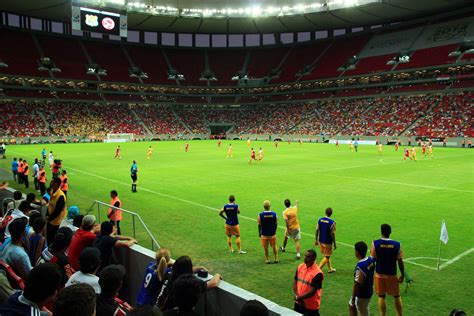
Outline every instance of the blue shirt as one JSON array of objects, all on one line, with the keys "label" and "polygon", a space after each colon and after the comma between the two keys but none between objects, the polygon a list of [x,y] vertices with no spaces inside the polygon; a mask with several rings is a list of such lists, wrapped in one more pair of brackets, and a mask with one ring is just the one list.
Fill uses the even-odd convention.
[{"label": "blue shirt", "polygon": [[223,208],[227,218],[226,223],[228,225],[237,225],[239,224],[238,219],[238,205],[236,204],[226,204]]},{"label": "blue shirt", "polygon": [[157,298],[162,286],[162,282],[160,282],[156,273],[156,268],[157,268],[156,264],[153,260],[152,262],[150,262],[145,271],[145,273],[141,288],[138,296],[136,304],[139,305],[155,305]]},{"label": "blue shirt", "polygon": [[136,164],[134,164],[132,165],[130,171],[131,169],[131,174],[134,175],[138,172],[138,169]]},{"label": "blue shirt", "polygon": [[319,234],[319,242],[325,244],[331,244],[333,243],[333,239],[331,235],[332,230],[334,229],[335,221],[328,217],[323,217],[318,220]]},{"label": "blue shirt", "polygon": [[13,161],[12,164],[12,170],[13,172],[17,172],[18,170],[18,161]]},{"label": "blue shirt", "polygon": [[42,156],[45,157],[46,155],[46,150],[42,150]]},{"label": "blue shirt", "polygon": [[9,244],[2,252],[0,255],[0,259],[10,265],[18,276],[25,280],[32,268],[28,255],[23,248],[13,244]]},{"label": "blue shirt", "polygon": [[375,250],[376,271],[378,274],[391,275],[397,275],[397,269],[396,265],[399,258],[401,258],[401,246],[399,242],[387,238],[383,238],[378,240],[373,241],[373,246]]},{"label": "blue shirt", "polygon": [[[370,298],[373,294],[373,288],[375,265],[375,260],[370,256],[366,258],[359,261],[356,265],[354,273],[355,280],[359,285],[358,290],[355,297],[362,298]],[[359,274],[363,274],[364,278],[363,282],[359,282],[358,277]]]},{"label": "blue shirt", "polygon": [[261,232],[262,236],[272,236],[276,235],[277,225],[277,214],[274,212],[268,211],[270,212],[264,211],[259,214],[259,216],[261,227]]}]

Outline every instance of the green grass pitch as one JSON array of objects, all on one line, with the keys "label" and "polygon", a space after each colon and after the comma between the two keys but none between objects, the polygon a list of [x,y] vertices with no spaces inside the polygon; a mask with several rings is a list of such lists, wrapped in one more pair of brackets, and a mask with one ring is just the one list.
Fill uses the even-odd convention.
[{"label": "green grass pitch", "polygon": [[[286,253],[281,255],[279,264],[265,265],[255,220],[262,209],[262,201],[268,198],[279,217],[279,226],[285,226],[281,214],[285,197],[300,202],[299,219],[303,230],[302,249],[314,248],[314,230],[317,219],[322,216],[326,207],[331,206],[334,210],[333,218],[337,221],[338,248],[332,257],[337,273],[324,275],[321,311],[322,315],[345,315],[352,286],[353,269],[356,262],[352,245],[361,239],[369,243],[379,237],[380,223],[392,224],[392,238],[402,242],[406,269],[415,281],[407,294],[402,293],[405,315],[446,315],[455,307],[474,313],[472,292],[474,281],[474,153],[468,149],[434,148],[434,159],[425,159],[418,149],[418,162],[403,161],[403,145],[397,153],[392,146],[385,146],[383,156],[378,156],[376,146],[361,146],[358,153],[350,152],[347,145],[309,144],[281,143],[277,150],[271,142],[252,142],[253,148],[264,147],[265,157],[261,164],[248,165],[250,151],[245,142],[225,140],[219,149],[216,141],[190,141],[190,152],[184,153],[184,142],[122,143],[122,160],[113,160],[116,144],[57,144],[43,146],[63,160],[63,169],[68,171],[70,182],[69,205],[77,204],[84,213],[95,199],[109,203],[109,190],[117,189],[125,209],[139,213],[162,246],[171,249],[173,257],[189,254],[195,263],[209,267],[212,273],[220,272],[225,280],[288,307],[292,307],[292,281],[298,262],[295,258],[294,245],[290,239]],[[223,221],[217,214],[230,194],[234,194],[241,210],[240,222],[244,255],[230,254],[227,247]],[[40,156],[43,145],[7,146],[8,159],[1,161],[1,168],[9,170],[13,156],[27,158],[31,165],[32,158]],[[435,271],[442,218],[446,220],[450,241],[442,247],[442,270]],[[133,159],[138,161],[139,172],[138,193],[130,193],[130,166]],[[152,160],[146,160],[146,149],[150,143],[154,149]],[[226,159],[228,143],[234,146],[234,158]],[[394,315],[393,300],[387,298],[388,315]],[[278,229],[278,245],[282,242],[284,229]],[[370,305],[373,312],[378,310],[374,296]],[[124,220],[125,232],[130,231]],[[142,243],[149,248],[149,240]]]}]

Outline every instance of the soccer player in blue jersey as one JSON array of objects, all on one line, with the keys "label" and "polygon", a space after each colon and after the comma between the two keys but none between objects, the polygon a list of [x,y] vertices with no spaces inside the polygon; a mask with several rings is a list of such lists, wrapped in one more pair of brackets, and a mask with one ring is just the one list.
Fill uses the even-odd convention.
[{"label": "soccer player in blue jersey", "polygon": [[274,264],[279,262],[278,256],[278,252],[276,242],[276,231],[278,226],[277,219],[277,213],[270,211],[270,201],[266,200],[263,202],[264,211],[259,214],[258,218],[259,238],[260,236],[262,246],[264,250],[265,259],[265,263],[269,264],[270,263],[268,251],[269,244],[272,247],[274,255]]},{"label": "soccer player in blue jersey", "polygon": [[368,247],[366,243],[362,241],[360,241],[355,244],[355,257],[359,260],[355,267],[354,274],[354,282],[352,296],[349,302],[349,312],[351,316],[357,316],[359,311],[360,316],[366,316],[370,315],[369,307],[371,298],[373,294],[373,286],[375,266],[375,261],[371,256],[366,257]]},{"label": "soccer player in blue jersey", "polygon": [[172,262],[170,258],[170,250],[162,248],[157,251],[155,260],[149,263],[145,271],[143,282],[137,299],[137,305],[155,305],[157,298],[162,286],[162,282],[166,273],[171,271],[168,266]]},{"label": "soccer player in blue jersey", "polygon": [[328,273],[332,273],[337,271],[332,266],[330,258],[333,250],[333,245],[335,250],[337,249],[336,242],[335,234],[336,230],[336,222],[330,218],[333,212],[332,208],[328,207],[325,212],[326,216],[319,219],[316,227],[315,236],[315,245],[320,247],[321,252],[324,256],[322,260],[318,266],[322,269],[328,263]]},{"label": "soccer player in blue jersey", "polygon": [[232,194],[229,197],[229,203],[225,205],[220,211],[219,215],[227,221],[225,226],[228,244],[230,253],[233,253],[234,251],[232,244],[232,236],[236,236],[236,243],[238,250],[238,254],[245,254],[246,252],[241,250],[240,227],[239,229],[238,215],[240,212],[239,206],[235,202],[235,198]]},{"label": "soccer player in blue jersey", "polygon": [[131,191],[135,193],[137,192],[136,188],[137,184],[137,176],[138,168],[135,160],[133,160],[133,163],[130,170],[131,174],[132,182],[132,187]]},{"label": "soccer player in blue jersey", "polygon": [[[386,307],[385,298],[387,294],[393,296],[397,316],[402,315],[402,300],[401,302],[399,283],[403,283],[404,277],[404,269],[403,254],[400,243],[394,240],[390,239],[391,230],[391,226],[387,224],[381,224],[381,232],[382,238],[373,241],[371,249],[371,255],[375,260],[376,264],[375,273],[375,290],[378,296],[378,306],[380,315],[385,316],[386,314]],[[397,279],[397,262],[401,275]]]}]

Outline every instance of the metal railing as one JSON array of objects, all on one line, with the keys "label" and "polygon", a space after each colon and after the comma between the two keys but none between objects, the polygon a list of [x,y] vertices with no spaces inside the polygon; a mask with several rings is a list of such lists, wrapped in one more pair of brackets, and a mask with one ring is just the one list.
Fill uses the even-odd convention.
[{"label": "metal railing", "polygon": [[[120,222],[121,230],[132,236],[134,239],[138,240],[141,245],[145,246],[141,237],[149,238],[151,242],[151,250],[155,251],[160,248],[160,246],[140,216],[140,215],[134,212],[120,208],[115,207],[109,204],[97,200],[96,199],[86,213],[90,214],[96,206],[97,213],[97,222],[100,223],[101,221],[101,214],[105,212],[105,216],[108,220],[107,213],[108,209],[111,208],[114,210],[118,210],[122,212],[122,219]],[[144,229],[144,233],[140,233],[137,229],[137,223],[141,224],[142,228]],[[131,221],[128,220],[128,217],[131,217]],[[127,228],[131,225],[130,229]],[[145,236],[142,235],[145,234]]]}]

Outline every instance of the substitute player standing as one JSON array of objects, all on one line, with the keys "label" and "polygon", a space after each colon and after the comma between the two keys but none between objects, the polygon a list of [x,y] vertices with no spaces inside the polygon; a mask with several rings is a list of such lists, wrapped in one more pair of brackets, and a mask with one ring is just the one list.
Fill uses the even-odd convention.
[{"label": "substitute player standing", "polygon": [[[375,240],[373,241],[371,249],[371,255],[375,260],[376,264],[375,271],[375,291],[379,297],[378,302],[379,311],[380,315],[385,316],[386,314],[386,309],[385,298],[387,294],[393,296],[397,315],[402,315],[402,300],[401,302],[399,283],[403,283],[404,277],[404,269],[403,254],[400,243],[394,240],[390,239],[391,230],[391,226],[387,224],[381,224],[381,239]],[[397,279],[397,262],[401,275]]]},{"label": "substitute player standing", "polygon": [[259,214],[258,218],[258,222],[259,236],[261,240],[262,247],[264,248],[265,263],[269,264],[270,263],[268,251],[269,244],[272,247],[274,255],[274,264],[279,262],[278,256],[278,252],[276,242],[276,231],[278,226],[277,221],[277,213],[270,211],[270,201],[266,200],[263,203],[264,211]]},{"label": "substitute player standing", "polygon": [[232,244],[232,236],[236,236],[236,243],[239,254],[245,254],[246,252],[241,250],[240,227],[239,228],[238,215],[240,212],[239,206],[235,202],[235,198],[232,194],[229,197],[229,203],[225,205],[220,211],[219,215],[226,220],[225,231],[226,229],[227,240],[229,248],[230,253],[233,253],[234,251]]},{"label": "substitute player standing", "polygon": [[349,315],[353,316],[357,316],[359,311],[361,316],[366,316],[370,315],[369,307],[371,298],[373,294],[373,286],[375,266],[375,261],[371,256],[366,256],[368,248],[367,244],[363,241],[360,241],[355,244],[355,255],[358,260],[354,272],[354,281],[352,295],[349,304]]},{"label": "substitute player standing", "polygon": [[330,258],[333,250],[333,245],[335,250],[337,249],[336,242],[335,234],[336,230],[336,222],[330,218],[333,212],[332,208],[328,207],[325,211],[326,216],[319,219],[316,227],[315,236],[315,244],[316,246],[320,245],[320,249],[324,257],[318,266],[322,269],[324,265],[328,264],[328,272],[332,273],[337,271],[332,266]]},{"label": "substitute player standing", "polygon": [[132,182],[132,187],[131,191],[135,193],[137,192],[137,188],[136,190],[137,184],[137,178],[138,168],[135,160],[134,159],[130,170],[131,174]]},{"label": "substitute player standing", "polygon": [[300,250],[300,245],[299,240],[301,239],[301,235],[300,226],[298,220],[298,200],[296,200],[295,206],[291,207],[291,203],[289,199],[287,199],[283,202],[286,208],[283,212],[283,217],[285,221],[286,225],[285,235],[284,237],[283,244],[280,248],[281,252],[285,252],[285,248],[287,244],[288,238],[292,238],[295,242],[296,254],[296,259],[301,259]]},{"label": "substitute player standing", "polygon": [[121,159],[121,149],[119,144],[116,148],[116,152],[114,158],[115,159]]},{"label": "substitute player standing", "polygon": [[153,149],[151,145],[150,145],[147,150],[146,157],[147,155],[147,160],[150,160],[153,153]]}]

